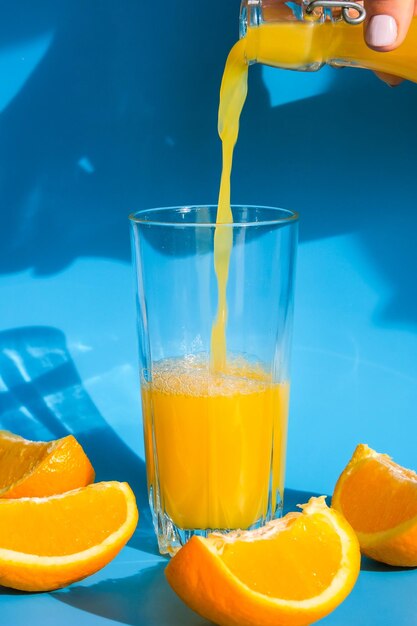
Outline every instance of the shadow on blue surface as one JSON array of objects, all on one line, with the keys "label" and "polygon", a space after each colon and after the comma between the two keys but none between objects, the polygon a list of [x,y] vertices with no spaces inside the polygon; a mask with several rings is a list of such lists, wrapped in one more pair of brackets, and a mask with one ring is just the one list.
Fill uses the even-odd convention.
[{"label": "shadow on blue surface", "polygon": [[0,332],[0,425],[27,438],[37,440],[57,438],[73,433],[83,446],[96,471],[96,480],[113,480],[128,481],[135,493],[141,514],[139,526],[129,545],[156,554],[156,542],[154,538],[147,498],[145,465],[119,437],[103,418],[85,389],[67,348],[65,336],[60,330],[49,327],[26,327]]},{"label": "shadow on blue surface", "polygon": [[290,488],[285,488],[284,503],[284,509],[283,514],[293,511],[300,511],[297,505],[301,505],[307,503],[311,497],[317,497],[324,494],[315,493],[308,491],[295,490]]},{"label": "shadow on blue surface", "polygon": [[[25,596],[29,595],[28,592],[13,589],[6,587],[4,587],[0,585],[0,596]],[[37,595],[39,594],[35,594],[33,595]]]},{"label": "shadow on blue surface", "polygon": [[79,586],[72,586],[68,590],[56,592],[51,595],[56,599],[84,611],[131,626],[170,626],[175,623],[184,626],[204,626],[209,624],[185,606],[169,587],[164,575],[165,562],[149,567],[132,576],[119,579],[109,579],[87,587]]},{"label": "shadow on blue surface", "polygon": [[375,561],[374,560],[364,556],[362,556],[361,563],[361,571],[378,572],[383,573],[400,571],[404,571],[408,572],[416,569],[417,568],[403,567],[398,567],[392,566],[382,563]]}]

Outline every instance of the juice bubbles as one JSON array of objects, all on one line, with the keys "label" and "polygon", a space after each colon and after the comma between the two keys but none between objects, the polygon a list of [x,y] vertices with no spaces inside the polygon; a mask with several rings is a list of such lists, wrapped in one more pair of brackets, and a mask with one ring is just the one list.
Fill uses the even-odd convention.
[{"label": "juice bubbles", "polygon": [[[207,358],[188,358],[164,360],[155,364],[152,384],[143,386],[143,407],[153,407],[153,424],[161,506],[175,525],[182,529],[224,529],[247,528],[256,523],[261,523],[275,510],[279,496],[283,489],[288,400],[288,385],[271,383],[259,368],[251,367],[239,358],[234,362],[229,359],[228,373],[215,375],[209,372]],[[152,440],[151,410],[145,411],[145,427],[147,446],[148,470],[155,467]],[[156,481],[155,475],[149,479]]]}]

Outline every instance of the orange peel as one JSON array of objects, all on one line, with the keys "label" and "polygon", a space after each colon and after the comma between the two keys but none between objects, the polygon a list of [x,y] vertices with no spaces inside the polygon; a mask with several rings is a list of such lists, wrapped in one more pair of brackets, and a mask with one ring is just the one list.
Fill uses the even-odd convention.
[{"label": "orange peel", "polygon": [[379,453],[364,444],[358,444],[351,459],[337,481],[332,500],[332,507],[343,514],[356,532],[362,552],[375,560],[396,566],[417,567],[417,474],[413,471],[397,464],[388,455]]},{"label": "orange peel", "polygon": [[62,587],[86,577],[102,568],[121,550],[135,530],[138,518],[138,512],[134,495],[127,483],[111,482],[102,482],[63,494],[40,498],[0,499],[0,584],[15,589],[29,591],[48,591]]},{"label": "orange peel", "polygon": [[338,606],[352,590],[360,570],[360,554],[358,541],[351,527],[337,511],[328,508],[324,496],[312,499],[303,506],[301,513],[290,513],[280,520],[274,520],[256,531],[236,531],[223,535],[214,532],[206,538],[195,536],[176,554],[166,568],[166,576],[172,588],[187,605],[202,616],[222,626],[305,626],[325,616]]}]

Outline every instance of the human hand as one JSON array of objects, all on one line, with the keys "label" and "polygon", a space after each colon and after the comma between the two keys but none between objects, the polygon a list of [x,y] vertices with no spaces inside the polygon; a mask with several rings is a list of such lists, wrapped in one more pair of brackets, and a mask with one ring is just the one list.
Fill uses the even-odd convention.
[{"label": "human hand", "polygon": [[[365,0],[364,3],[367,14],[365,25],[365,40],[368,46],[376,51],[385,52],[395,49],[404,41],[411,23],[413,16],[417,14],[417,0]],[[376,74],[387,83],[393,87],[403,81],[398,77],[380,73]]]}]

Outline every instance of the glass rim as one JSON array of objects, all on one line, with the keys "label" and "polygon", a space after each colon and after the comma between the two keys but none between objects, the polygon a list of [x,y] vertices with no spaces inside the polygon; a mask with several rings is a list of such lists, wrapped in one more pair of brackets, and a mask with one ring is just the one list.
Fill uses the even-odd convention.
[{"label": "glass rim", "polygon": [[[133,223],[144,225],[169,227],[190,228],[213,228],[220,224],[223,227],[240,228],[266,226],[283,225],[295,223],[299,220],[299,214],[295,211],[287,209],[265,205],[255,205],[231,204],[231,208],[244,209],[261,209],[280,213],[281,217],[255,221],[225,223],[217,224],[216,221],[202,222],[183,222],[183,223],[166,220],[156,220],[140,218],[143,216],[158,212],[172,212],[175,210],[182,210],[187,213],[193,209],[198,209],[203,208],[208,209],[217,208],[217,204],[193,204],[191,205],[182,205],[162,207],[158,207],[136,211],[129,214],[128,219]],[[287,215],[282,217],[282,212]]]}]

